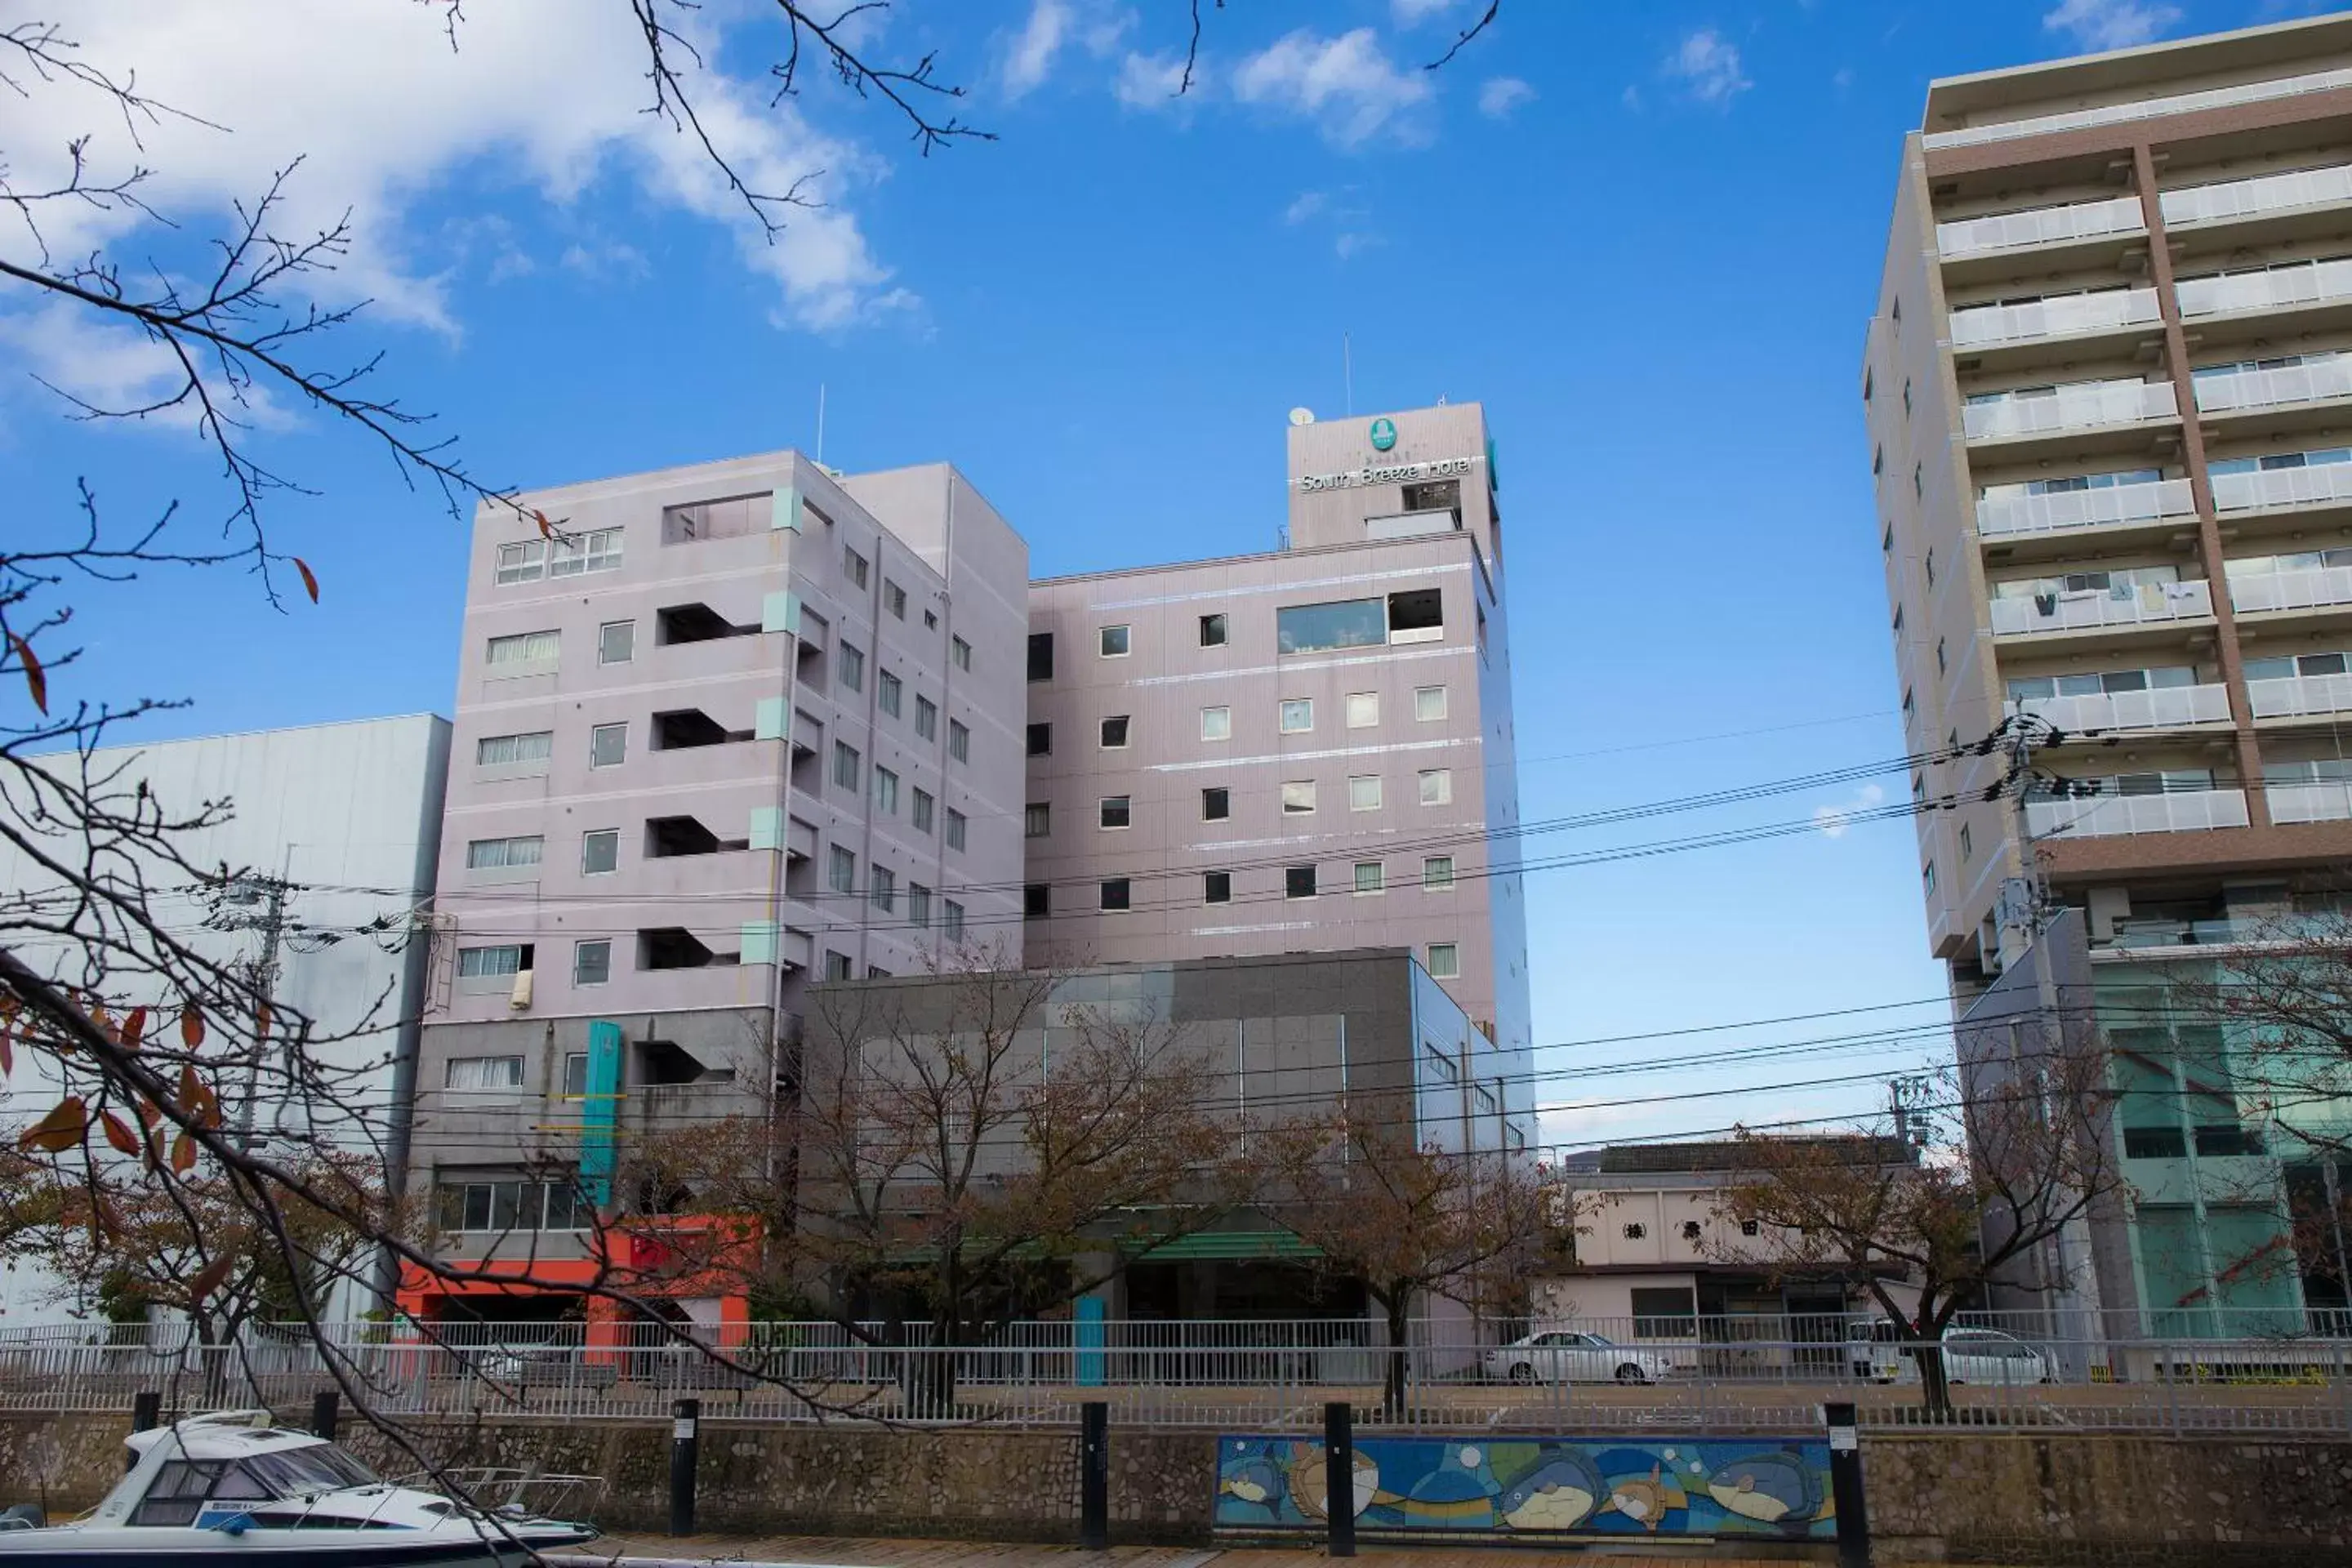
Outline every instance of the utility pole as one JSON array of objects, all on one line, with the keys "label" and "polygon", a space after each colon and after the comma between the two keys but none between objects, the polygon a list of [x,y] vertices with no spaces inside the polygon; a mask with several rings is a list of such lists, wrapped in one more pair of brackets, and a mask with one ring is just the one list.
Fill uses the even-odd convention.
[{"label": "utility pole", "polygon": [[[279,956],[287,925],[287,903],[292,885],[284,875],[238,878],[223,891],[222,905],[258,911],[240,914],[226,907],[215,910],[211,924],[225,931],[257,931],[261,935],[261,952],[246,966],[248,985],[257,1004],[251,1048],[247,1061],[236,1126],[240,1148],[250,1148],[254,1142],[263,1061],[268,1047],[268,1027],[275,1025],[274,992],[279,977]],[[289,866],[292,849],[290,845],[286,855]]]}]

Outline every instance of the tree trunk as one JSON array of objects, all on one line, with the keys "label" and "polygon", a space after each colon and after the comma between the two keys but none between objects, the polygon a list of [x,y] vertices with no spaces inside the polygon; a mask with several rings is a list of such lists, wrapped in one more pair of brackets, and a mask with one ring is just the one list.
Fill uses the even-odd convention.
[{"label": "tree trunk", "polygon": [[934,1313],[926,1344],[902,1351],[907,1362],[901,1376],[908,1417],[919,1419],[946,1419],[954,1415],[956,1396],[955,1363],[960,1339],[960,1322],[954,1313],[943,1310]]},{"label": "tree trunk", "polygon": [[1934,1420],[1949,1421],[1954,1412],[1949,1385],[1948,1370],[1941,1348],[1940,1329],[1931,1338],[1924,1336],[1916,1352],[1927,1412]]},{"label": "tree trunk", "polygon": [[1385,1303],[1389,1348],[1385,1362],[1382,1406],[1384,1417],[1391,1422],[1402,1421],[1406,1414],[1409,1377],[1410,1291],[1401,1290],[1392,1293]]}]

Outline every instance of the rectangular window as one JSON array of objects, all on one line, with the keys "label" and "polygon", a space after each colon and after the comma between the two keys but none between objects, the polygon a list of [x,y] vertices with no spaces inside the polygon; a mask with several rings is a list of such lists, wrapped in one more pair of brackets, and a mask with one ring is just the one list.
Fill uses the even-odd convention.
[{"label": "rectangular window", "polygon": [[884,588],[884,599],[886,609],[896,618],[904,620],[906,616],[907,600],[906,591],[900,584],[886,578]]},{"label": "rectangular window", "polygon": [[486,647],[486,663],[493,672],[524,665],[551,664],[559,658],[561,634],[553,629],[491,637]]},{"label": "rectangular window", "polygon": [[524,1058],[520,1055],[451,1058],[446,1064],[445,1088],[464,1090],[520,1089],[524,1079]]},{"label": "rectangular window", "polygon": [[1423,890],[1448,890],[1454,888],[1455,881],[1454,862],[1451,856],[1424,857],[1423,867]]},{"label": "rectangular window", "polygon": [[544,838],[537,834],[473,840],[467,847],[467,868],[470,869],[493,869],[531,868],[541,864]]},{"label": "rectangular window", "polygon": [[1317,868],[1309,865],[1286,868],[1285,873],[1285,895],[1286,899],[1295,900],[1317,897]]},{"label": "rectangular window", "polygon": [[571,540],[549,541],[547,575],[552,578],[617,570],[622,563],[623,530],[617,529],[598,530]]},{"label": "rectangular window", "polygon": [[1448,714],[1448,688],[1443,685],[1416,688],[1414,692],[1415,718],[1418,721],[1433,721],[1444,720]]},{"label": "rectangular window", "polygon": [[918,929],[928,930],[931,922],[931,905],[932,890],[921,884],[910,882],[908,889],[908,914],[909,924]]},{"label": "rectangular window", "polygon": [[1229,788],[1221,786],[1203,788],[1201,793],[1201,814],[1202,821],[1220,821],[1228,819],[1231,815]]},{"label": "rectangular window", "polygon": [[895,913],[896,897],[896,879],[894,870],[878,866],[869,868],[869,893],[871,903],[876,910],[884,913]]},{"label": "rectangular window", "polygon": [[935,796],[919,787],[912,791],[910,824],[914,830],[928,835],[934,830]]},{"label": "rectangular window", "polygon": [[1426,806],[1450,804],[1452,800],[1451,769],[1422,770],[1419,773],[1419,791],[1421,804]]},{"label": "rectangular window", "polygon": [[477,764],[480,766],[499,766],[546,761],[552,756],[552,731],[535,731],[479,738],[477,746]]},{"label": "rectangular window", "polygon": [[1226,615],[1220,613],[1199,616],[1199,646],[1205,647],[1224,646],[1228,639],[1228,623]]},{"label": "rectangular window", "polygon": [[848,981],[853,978],[853,964],[849,955],[836,952],[828,951],[825,955],[825,979],[830,982]]},{"label": "rectangular window", "polygon": [[860,788],[862,758],[859,751],[844,742],[836,741],[834,745],[834,759],[833,778],[835,785],[854,794]]},{"label": "rectangular window", "polygon": [[1346,728],[1356,729],[1374,727],[1380,723],[1380,697],[1377,691],[1348,693],[1343,703]]},{"label": "rectangular window", "polygon": [[1130,880],[1126,878],[1103,879],[1099,885],[1099,910],[1108,912],[1121,912],[1130,910]]},{"label": "rectangular window", "polygon": [[856,856],[848,848],[836,845],[829,849],[827,880],[830,890],[840,895],[854,892],[856,878]]},{"label": "rectangular window", "polygon": [[903,685],[899,678],[887,670],[877,671],[877,706],[882,712],[893,718],[901,717]]},{"label": "rectangular window", "polygon": [[1028,636],[1027,655],[1027,680],[1032,681],[1048,681],[1053,679],[1055,667],[1055,635],[1051,632],[1033,632]]},{"label": "rectangular window", "polygon": [[1377,861],[1354,863],[1354,891],[1360,895],[1384,892],[1384,863]]},{"label": "rectangular window", "polygon": [[936,705],[925,697],[917,696],[915,707],[915,728],[918,737],[926,740],[936,740],[939,710]]},{"label": "rectangular window", "polygon": [[1051,831],[1051,803],[1030,803],[1025,805],[1024,821],[1024,837],[1033,839],[1049,837]]},{"label": "rectangular window", "polygon": [[1130,723],[1129,715],[1105,717],[1100,723],[1100,745],[1102,749],[1123,749],[1128,746]]},{"label": "rectangular window", "polygon": [[845,574],[852,584],[862,589],[867,586],[869,565],[868,559],[851,547],[845,545],[844,563]]},{"label": "rectangular window", "polygon": [[517,974],[525,965],[525,947],[515,944],[459,948],[458,975],[464,978],[500,976]]},{"label": "rectangular window", "polygon": [[591,732],[591,768],[602,768],[620,765],[625,761],[627,725],[624,723],[593,726]]},{"label": "rectangular window", "polygon": [[603,624],[600,627],[598,646],[600,665],[625,664],[632,661],[634,653],[634,621],[625,620]]},{"label": "rectangular window", "polygon": [[567,1053],[563,1058],[561,1094],[567,1098],[580,1098],[585,1096],[587,1089],[587,1073],[588,1055],[584,1052]]},{"label": "rectangular window", "polygon": [[1388,641],[1387,605],[1383,599],[1375,598],[1277,608],[1277,653],[1286,655],[1344,647],[1381,646]]},{"label": "rectangular window", "polygon": [[1427,970],[1433,978],[1444,979],[1459,977],[1458,946],[1454,943],[1431,943],[1427,949]]},{"label": "rectangular window", "polygon": [[1210,904],[1224,904],[1232,901],[1231,872],[1219,870],[1203,873],[1203,902]]},{"label": "rectangular window", "polygon": [[1050,883],[1028,883],[1024,887],[1024,919],[1042,919],[1050,917],[1051,909]]},{"label": "rectangular window", "polygon": [[1381,809],[1382,803],[1382,780],[1381,775],[1357,775],[1348,779],[1350,811],[1369,811]]},{"label": "rectangular window", "polygon": [[960,637],[950,637],[950,657],[956,668],[969,672],[972,668],[972,648],[971,643]]},{"label": "rectangular window", "polygon": [[601,940],[576,942],[574,951],[573,984],[580,986],[603,984],[609,982],[611,971],[611,941]]},{"label": "rectangular window", "polygon": [[843,641],[838,647],[838,676],[841,686],[848,690],[856,691],[862,690],[865,657],[863,650]]},{"label": "rectangular window", "polygon": [[898,798],[899,778],[893,771],[877,765],[872,772],[874,805],[877,812],[887,816],[895,816]]},{"label": "rectangular window", "polygon": [[950,720],[948,747],[950,757],[957,762],[969,762],[971,731],[964,724],[957,721]]},{"label": "rectangular window", "polygon": [[1312,813],[1316,810],[1317,786],[1314,780],[1285,782],[1280,786],[1281,809],[1285,815],[1300,815]]},{"label": "rectangular window", "polygon": [[1923,866],[1922,874],[1923,890],[1925,894],[1931,896],[1935,893],[1937,883],[1935,865],[1932,861]]},{"label": "rectangular window", "polygon": [[1205,742],[1223,742],[1231,739],[1231,710],[1229,707],[1218,706],[1201,709],[1201,739]]},{"label": "rectangular window", "polygon": [[1278,730],[1284,733],[1296,733],[1311,731],[1314,726],[1313,702],[1311,698],[1285,699],[1279,703]]},{"label": "rectangular window", "polygon": [[616,828],[584,832],[582,840],[582,870],[584,875],[600,875],[614,872],[617,868],[619,832]]},{"label": "rectangular window", "polygon": [[965,909],[958,900],[947,900],[943,901],[943,934],[950,942],[961,942],[965,934]]},{"label": "rectangular window", "polygon": [[1098,812],[1099,827],[1106,829],[1124,829],[1131,826],[1131,798],[1126,795],[1100,798]]},{"label": "rectangular window", "polygon": [[1036,757],[1050,755],[1052,751],[1052,726],[1050,722],[1031,722],[1026,726],[1025,751],[1027,757]]},{"label": "rectangular window", "polygon": [[1125,625],[1101,626],[1098,630],[1098,651],[1101,658],[1115,658],[1127,657],[1131,651],[1131,628]]},{"label": "rectangular window", "polygon": [[500,545],[497,551],[494,584],[502,586],[540,580],[544,572],[546,543],[542,540]]},{"label": "rectangular window", "polygon": [[948,808],[945,813],[944,841],[948,848],[962,852],[966,848],[967,832],[967,819],[963,813],[953,808]]}]

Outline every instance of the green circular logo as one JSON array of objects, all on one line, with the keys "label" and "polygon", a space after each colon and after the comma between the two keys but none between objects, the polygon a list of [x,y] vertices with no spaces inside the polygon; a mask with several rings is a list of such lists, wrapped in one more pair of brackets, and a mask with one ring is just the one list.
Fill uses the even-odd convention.
[{"label": "green circular logo", "polygon": [[1397,439],[1397,430],[1391,419],[1381,416],[1371,423],[1370,430],[1370,441],[1376,451],[1387,452],[1395,446]]}]

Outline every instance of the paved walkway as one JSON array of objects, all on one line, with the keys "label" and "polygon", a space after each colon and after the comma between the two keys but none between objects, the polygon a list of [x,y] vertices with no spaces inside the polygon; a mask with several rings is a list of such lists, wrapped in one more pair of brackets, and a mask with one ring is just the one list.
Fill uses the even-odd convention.
[{"label": "paved walkway", "polygon": [[[702,1536],[681,1538],[611,1535],[583,1552],[550,1554],[550,1562],[618,1562],[622,1568],[701,1568],[772,1565],[814,1568],[1323,1568],[1328,1561],[1320,1549],[1117,1547],[1097,1554],[1074,1547],[989,1542],[813,1537],[752,1538]],[[1455,1548],[1360,1544],[1360,1558],[1383,1568],[1524,1568],[1604,1562],[1613,1568],[1790,1568],[1791,1558],[1764,1559],[1717,1554],[1701,1546],[1682,1554],[1630,1542],[1567,1550],[1491,1546]]]}]

